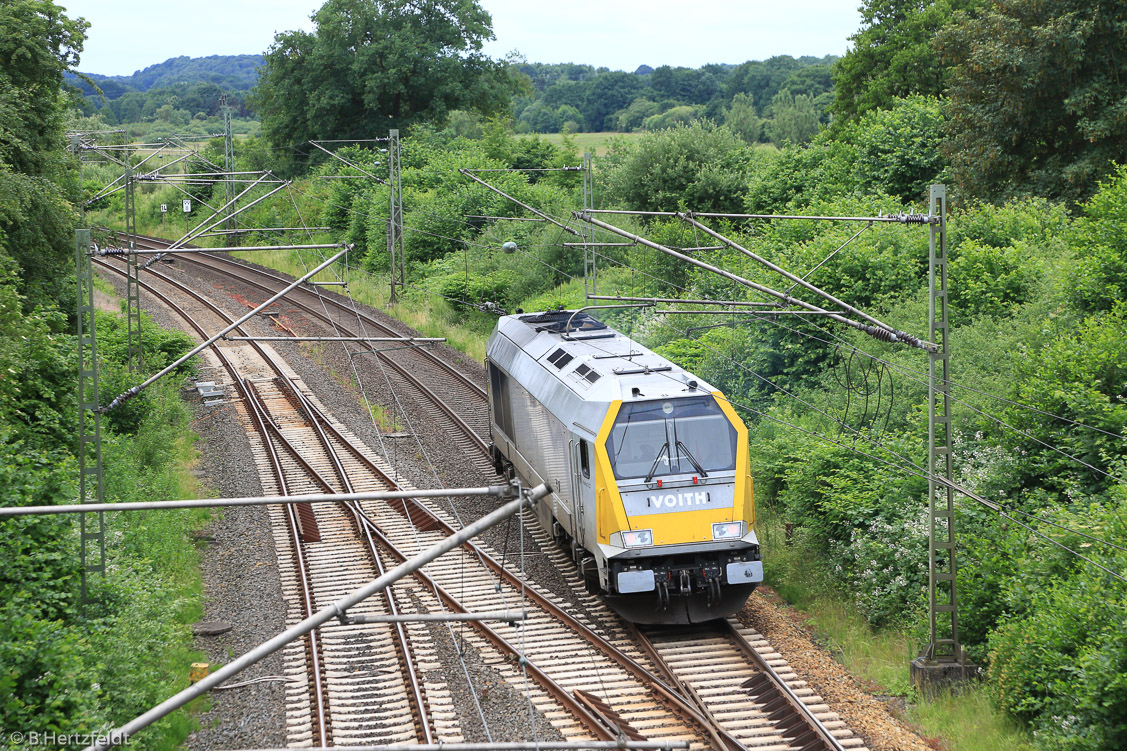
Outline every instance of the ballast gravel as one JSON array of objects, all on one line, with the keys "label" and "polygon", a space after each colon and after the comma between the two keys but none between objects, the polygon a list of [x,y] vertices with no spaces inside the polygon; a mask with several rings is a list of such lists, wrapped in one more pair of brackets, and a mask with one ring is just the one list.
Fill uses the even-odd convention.
[{"label": "ballast gravel", "polygon": [[769,588],[760,587],[739,614],[739,619],[763,635],[787,662],[864,741],[871,751],[927,751],[934,748],[903,722],[891,713],[888,706],[863,689],[841,664],[816,643],[796,613]]}]

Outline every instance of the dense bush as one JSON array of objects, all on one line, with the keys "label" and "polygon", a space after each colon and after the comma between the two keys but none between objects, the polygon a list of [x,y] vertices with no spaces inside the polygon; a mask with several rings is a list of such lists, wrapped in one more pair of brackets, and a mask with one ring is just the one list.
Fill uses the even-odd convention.
[{"label": "dense bush", "polygon": [[757,154],[727,128],[699,121],[688,125],[682,124],[645,136],[633,145],[622,144],[608,156],[601,180],[606,185],[602,194],[614,197],[616,205],[633,210],[652,211],[688,210],[718,212],[740,211],[742,193],[750,177]]},{"label": "dense bush", "polygon": [[[1033,725],[1052,748],[1091,751],[1111,751],[1127,744],[1127,635],[1122,628],[1127,619],[1127,597],[1123,584],[1091,566],[1071,559],[1069,576],[1044,576],[1044,569],[1039,570],[1033,602],[1026,615],[1006,621],[990,638],[990,673],[996,697],[1003,708]],[[1121,514],[1106,509],[1086,508],[1087,524],[1107,539],[1124,539],[1127,529]],[[1120,551],[1112,556],[1105,547],[1088,545],[1084,551],[1114,570],[1127,569],[1127,556]],[[1127,495],[1118,490],[1112,494],[1112,503],[1122,507]],[[1084,545],[1082,537],[1065,536],[1071,546]],[[1062,515],[1062,520],[1074,525],[1079,520],[1073,515]]]}]

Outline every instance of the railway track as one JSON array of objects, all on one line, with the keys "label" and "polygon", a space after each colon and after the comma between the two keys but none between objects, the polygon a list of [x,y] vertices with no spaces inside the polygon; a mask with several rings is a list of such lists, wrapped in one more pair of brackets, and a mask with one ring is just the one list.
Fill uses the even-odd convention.
[{"label": "railway track", "polygon": [[[404,393],[426,408],[437,422],[445,427],[455,447],[472,459],[479,470],[487,475],[493,473],[484,436],[488,434],[487,413],[484,408],[487,400],[486,392],[472,380],[441,358],[424,348],[410,347],[368,355],[387,366],[383,371],[392,382],[391,388]],[[286,303],[340,336],[402,336],[400,332],[362,311],[347,299],[311,286],[296,288],[286,299]],[[176,256],[176,262],[206,270],[256,289],[269,296],[292,281],[280,275],[219,255],[204,253]],[[139,237],[137,243],[141,247],[156,249],[167,247],[168,243],[155,238]],[[355,353],[366,349],[360,345],[350,345],[349,350]]]},{"label": "railway track", "polygon": [[[697,749],[863,749],[863,745],[757,634],[732,620],[725,631],[639,632],[620,622],[598,599],[576,591],[581,609],[528,585],[513,562],[502,564],[486,545],[472,541],[417,574],[414,581],[371,608],[384,615],[412,608],[474,612],[522,608],[529,613],[524,623],[502,624],[475,622],[462,636],[568,740],[687,740]],[[290,735],[294,742],[394,742],[410,731],[418,742],[461,738],[444,686],[434,691],[438,712],[417,679],[435,652],[419,627],[372,629],[345,625],[325,630],[318,648],[286,657],[306,677],[293,695],[294,718]],[[373,578],[381,566],[398,563],[454,531],[457,524],[444,509],[419,500],[298,509],[290,521],[272,506],[281,572],[297,619],[304,597],[316,607]],[[251,444],[264,464],[295,480],[264,481],[264,492],[329,492],[391,488],[390,468],[326,415],[314,396],[264,347],[252,344],[262,364],[241,358],[257,375],[248,379],[229,369],[245,419],[256,426]],[[441,384],[418,356],[450,366],[431,354],[411,348],[411,360],[394,367],[418,397],[440,401],[438,393],[454,393],[461,408],[433,406],[437,417],[470,432],[486,422],[485,393],[459,373],[460,391]],[[355,321],[347,325],[330,313],[329,297],[304,290],[286,301],[345,336],[400,335],[340,301],[331,302]],[[289,280],[227,259],[207,255],[187,261],[223,273],[237,266],[240,281],[271,294]],[[349,713],[344,697],[370,702],[377,697],[395,704],[400,714],[370,723]],[[570,560],[534,525],[533,534],[553,563],[579,580]],[[321,675],[326,718],[318,731],[316,676]],[[153,275],[210,306],[204,298],[156,269]],[[488,467],[482,439],[475,432],[476,445]],[[248,350],[231,342],[212,349]],[[371,741],[375,725],[385,732]],[[441,716],[443,724],[427,720],[428,715]],[[389,354],[372,355],[393,363]]]},{"label": "railway track", "polygon": [[[287,737],[291,743],[320,745],[370,743],[461,741],[463,737],[453,715],[447,687],[420,679],[420,672],[438,670],[427,629],[395,624],[346,625],[310,632],[302,649],[288,648],[283,654],[287,677]],[[328,419],[303,384],[268,348],[253,342],[249,345],[216,346],[211,349],[239,396],[238,407],[247,427],[265,494],[290,495],[311,492],[349,492],[392,489],[394,485],[385,476],[368,473],[347,452],[357,452],[354,437],[335,429],[331,438],[324,426]],[[385,558],[357,519],[357,508],[343,502],[339,507],[269,506],[281,581],[288,605],[287,625],[291,625],[384,573]],[[226,324],[234,320],[201,295],[158,271],[153,276],[208,309],[209,314]],[[401,609],[389,590],[357,607],[357,615],[397,615]],[[205,339],[206,328],[165,293],[144,282],[141,287],[177,312]]]}]

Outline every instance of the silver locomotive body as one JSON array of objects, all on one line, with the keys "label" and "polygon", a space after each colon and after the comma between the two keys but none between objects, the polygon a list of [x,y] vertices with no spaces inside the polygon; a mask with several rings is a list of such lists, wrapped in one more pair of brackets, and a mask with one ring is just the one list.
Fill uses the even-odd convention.
[{"label": "silver locomotive body", "polygon": [[489,373],[490,427],[494,460],[500,470],[509,464],[529,483],[548,482],[554,492],[537,506],[541,525],[569,548],[590,590],[601,592],[614,610],[637,623],[689,623],[727,616],[739,609],[763,576],[754,523],[753,489],[748,469],[747,429],[721,394],[667,360],[583,313],[555,311],[501,317],[489,341],[486,362]]}]

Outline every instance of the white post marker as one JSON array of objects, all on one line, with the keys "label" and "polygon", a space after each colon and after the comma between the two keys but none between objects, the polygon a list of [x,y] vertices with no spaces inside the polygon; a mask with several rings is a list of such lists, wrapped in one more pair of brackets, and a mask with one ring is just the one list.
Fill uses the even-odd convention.
[{"label": "white post marker", "polygon": [[161,207],[161,213],[167,213],[168,209],[168,205],[162,202]]},{"label": "white post marker", "polygon": [[191,199],[183,199],[182,204],[184,214],[185,213],[190,213],[192,209],[191,206]]}]

